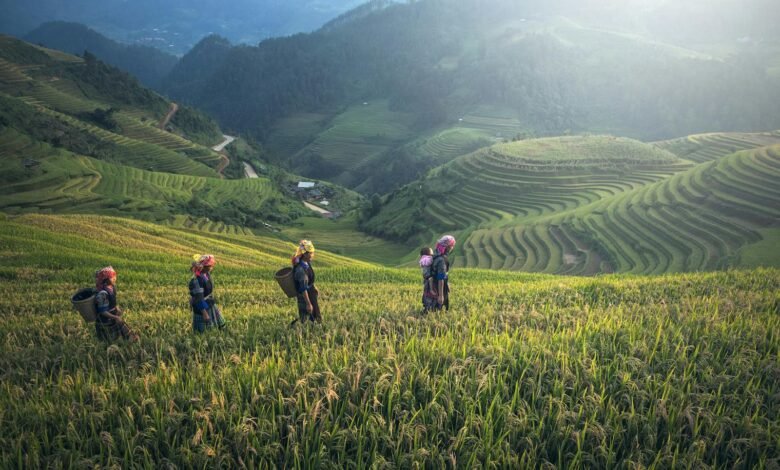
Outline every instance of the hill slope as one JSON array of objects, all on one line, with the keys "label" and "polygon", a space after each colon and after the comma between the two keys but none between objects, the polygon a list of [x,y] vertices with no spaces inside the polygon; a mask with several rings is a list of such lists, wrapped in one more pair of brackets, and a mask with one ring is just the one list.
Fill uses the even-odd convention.
[{"label": "hill slope", "polygon": [[[0,275],[11,294],[0,297],[0,410],[0,467],[59,467],[75,461],[88,466],[117,466],[129,460],[148,467],[261,466],[361,467],[373,465],[435,467],[462,464],[491,467],[661,466],[666,467],[771,466],[776,460],[778,345],[780,272],[773,270],[647,277],[570,278],[460,269],[453,271],[453,311],[418,317],[419,271],[376,268],[322,252],[317,255],[324,324],[305,328],[289,328],[295,307],[271,278],[275,269],[288,263],[293,245],[266,238],[203,235],[134,221],[96,217],[27,216],[0,222]],[[129,324],[142,335],[139,344],[101,344],[66,301],[73,291],[92,282],[94,270],[109,263],[117,267],[119,300]],[[207,251],[216,254],[215,294],[228,322],[227,330],[192,336],[186,287],[190,255]]]},{"label": "hill slope", "polygon": [[522,218],[529,218],[566,210],[626,191],[660,179],[691,166],[671,154],[634,140],[609,137],[563,137],[498,144],[462,157],[432,171],[424,178],[389,196],[380,213],[364,223],[364,227],[374,233],[400,238],[422,233],[426,239],[435,232],[458,230]]}]

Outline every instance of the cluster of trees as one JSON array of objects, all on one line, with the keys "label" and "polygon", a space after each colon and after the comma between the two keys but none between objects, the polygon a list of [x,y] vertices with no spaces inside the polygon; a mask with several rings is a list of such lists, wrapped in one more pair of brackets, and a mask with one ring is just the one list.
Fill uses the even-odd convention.
[{"label": "cluster of trees", "polygon": [[76,115],[79,119],[90,122],[110,131],[117,133],[121,133],[121,127],[114,117],[114,115],[118,110],[118,108],[112,107],[107,109],[101,108],[97,108],[90,112],[83,112]]},{"label": "cluster of trees", "polygon": [[211,146],[219,143],[222,139],[222,134],[218,125],[214,119],[198,110],[187,106],[180,106],[170,122],[175,128],[183,133],[188,139],[206,146]]}]

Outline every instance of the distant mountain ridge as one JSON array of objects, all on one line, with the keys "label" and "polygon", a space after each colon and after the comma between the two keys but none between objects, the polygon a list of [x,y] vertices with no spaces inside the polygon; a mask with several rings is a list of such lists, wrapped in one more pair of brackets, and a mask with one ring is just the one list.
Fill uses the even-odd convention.
[{"label": "distant mountain ridge", "polygon": [[111,39],[81,24],[57,21],[45,23],[23,37],[28,42],[39,44],[68,53],[80,55],[86,50],[95,55],[105,62],[136,76],[142,84],[152,88],[159,89],[163,80],[171,71],[177,62],[178,58],[152,47],[146,46],[122,44]]},{"label": "distant mountain ridge", "polygon": [[64,2],[60,0],[30,0],[23,2],[15,0],[0,0],[0,32],[21,36],[45,22],[64,21],[81,23],[113,39],[124,43],[151,46],[176,55],[184,54],[206,35],[217,34],[226,37],[233,43],[254,44],[264,39],[315,30],[331,19],[360,4],[362,0],[234,0],[227,2],[216,0],[170,0],[163,2],[152,0],[75,0]]}]

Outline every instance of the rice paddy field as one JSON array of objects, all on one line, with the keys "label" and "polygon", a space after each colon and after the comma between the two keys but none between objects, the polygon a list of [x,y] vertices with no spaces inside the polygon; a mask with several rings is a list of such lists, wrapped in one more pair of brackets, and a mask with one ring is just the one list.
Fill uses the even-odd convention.
[{"label": "rice paddy field", "polygon": [[[426,315],[419,313],[419,271],[384,268],[319,251],[315,258],[324,324],[288,327],[296,309],[271,278],[274,271],[286,264],[294,246],[273,238],[224,233],[220,235],[108,217],[24,215],[0,220],[0,281],[8,294],[0,298],[0,468],[82,467],[423,468],[485,467],[494,468],[776,468],[780,463],[780,360],[780,270],[768,269],[639,277],[627,275],[583,278],[469,269],[452,270],[452,310]],[[140,343],[102,343],[69,305],[69,294],[90,283],[95,269],[111,263],[118,271],[118,297],[128,323],[142,335]],[[216,296],[228,321],[227,330],[192,335],[186,288],[190,255],[206,252],[217,255]]]},{"label": "rice paddy field", "polygon": [[[0,158],[6,168],[21,167],[22,158],[33,158],[40,163],[35,170],[29,170],[0,190],[0,208],[9,213],[49,212],[92,213],[135,216],[149,220],[168,220],[175,215],[186,213],[194,198],[212,207],[220,208],[229,203],[239,204],[243,212],[264,215],[271,212],[268,207],[282,201],[279,189],[267,178],[232,180],[149,171],[76,155],[30,139],[11,129],[0,130]],[[296,207],[294,201],[288,201],[292,208]]]}]

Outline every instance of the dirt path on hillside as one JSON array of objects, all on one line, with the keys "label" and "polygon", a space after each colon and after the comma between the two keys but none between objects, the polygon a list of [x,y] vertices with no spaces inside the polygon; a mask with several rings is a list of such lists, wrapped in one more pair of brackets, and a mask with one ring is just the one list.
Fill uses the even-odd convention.
[{"label": "dirt path on hillside", "polygon": [[224,176],[223,173],[224,169],[228,167],[230,163],[230,159],[224,154],[220,154],[220,157],[221,161],[216,170],[220,175],[220,176]]},{"label": "dirt path on hillside", "polygon": [[161,120],[158,127],[163,130],[164,130],[170,121],[174,116],[178,110],[178,104],[174,102],[171,102],[171,106],[169,111],[165,117]]}]

